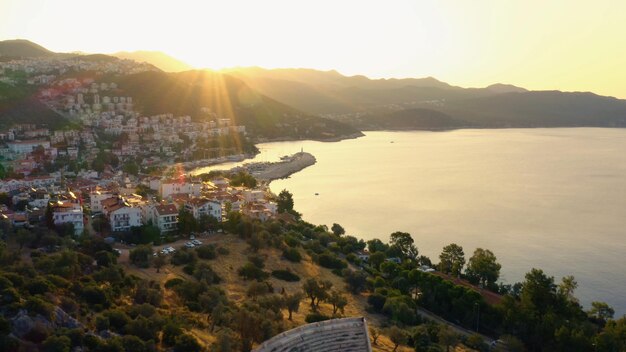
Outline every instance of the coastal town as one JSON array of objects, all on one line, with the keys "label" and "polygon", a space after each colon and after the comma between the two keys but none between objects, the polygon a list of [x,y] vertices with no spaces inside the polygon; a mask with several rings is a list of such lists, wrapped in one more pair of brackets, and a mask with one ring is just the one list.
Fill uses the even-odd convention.
[{"label": "coastal town", "polygon": [[[451,139],[463,141],[459,146],[489,155],[465,144],[485,131],[441,133],[368,132],[362,143],[301,143],[305,140],[335,141],[364,135],[341,121],[378,129],[364,107],[376,102],[374,91],[347,102],[352,108],[320,115],[286,105],[299,99],[275,99],[237,74],[199,70],[171,72],[146,63],[101,54],[55,53],[25,40],[0,41],[0,351],[84,352],[93,351],[138,352],[368,351],[377,352],[445,351],[467,352],[582,351],[626,351],[626,317],[623,308],[573,292],[579,287],[574,275],[554,275],[533,265],[518,283],[502,267],[523,248],[515,242],[513,256],[494,243],[468,242],[480,228],[481,215],[471,212],[455,218],[451,208],[462,208],[463,202],[445,196],[473,189],[458,181],[457,166],[471,164],[460,151],[450,152]],[[354,82],[372,87],[387,81],[296,69],[287,76],[351,81],[348,94],[359,93]],[[408,107],[437,106],[445,99],[395,101],[400,92],[392,88],[393,100],[381,99],[377,109],[401,112]],[[459,121],[418,109],[420,123]],[[504,232],[488,228],[484,234],[492,240],[517,230],[508,221]],[[481,163],[475,187],[494,187]],[[411,111],[379,119],[411,121]],[[441,148],[461,159],[441,162]],[[425,236],[444,222],[439,239]],[[317,163],[321,163],[286,182],[271,182],[289,177]],[[491,223],[501,217],[494,206],[487,217]],[[520,185],[502,186],[505,195]],[[510,216],[534,220],[527,212]],[[294,94],[291,83],[280,89]],[[530,248],[540,254],[545,244]],[[503,198],[508,207],[517,201]],[[509,164],[497,162],[499,171]]]},{"label": "coastal town", "polygon": [[[0,219],[18,227],[27,227],[47,221],[50,226],[65,227],[76,235],[88,232],[106,236],[129,232],[134,228],[153,226],[164,236],[178,229],[179,213],[187,212],[204,224],[223,222],[230,211],[240,212],[252,218],[264,221],[276,215],[276,204],[266,185],[255,187],[232,185],[228,178],[222,176],[211,178],[186,175],[185,170],[195,167],[242,160],[246,157],[245,151],[230,142],[246,140],[246,128],[216,114],[208,108],[201,108],[203,116],[197,119],[187,116],[175,116],[168,112],[144,117],[136,107],[133,97],[123,95],[115,82],[98,81],[93,78],[152,70],[151,65],[130,60],[88,60],[84,58],[28,58],[0,62],[0,81],[10,85],[24,84],[36,87],[38,99],[72,123],[57,129],[38,124],[18,123],[0,128],[0,193],[2,200]],[[283,170],[285,161],[281,161],[279,170],[272,173],[273,178],[281,178],[306,166],[294,157],[295,171]],[[312,163],[307,158],[306,167]]]}]

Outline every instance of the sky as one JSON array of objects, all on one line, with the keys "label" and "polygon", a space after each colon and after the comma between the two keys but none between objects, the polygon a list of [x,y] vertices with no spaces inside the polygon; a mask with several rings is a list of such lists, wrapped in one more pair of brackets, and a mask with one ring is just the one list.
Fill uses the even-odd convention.
[{"label": "sky", "polygon": [[287,67],[302,67],[326,70],[335,69],[346,75],[362,74],[372,78],[432,77],[462,87],[483,87],[493,83],[507,83],[537,90],[593,91],[599,94],[626,98],[626,1],[594,0],[395,0],[379,1],[357,0],[230,0],[226,1],[198,0],[159,1],[155,0],[111,0],[94,2],[81,0],[0,0],[0,39],[28,39],[56,52],[80,51],[94,53],[142,50],[160,50],[196,67],[217,69],[236,66]]}]

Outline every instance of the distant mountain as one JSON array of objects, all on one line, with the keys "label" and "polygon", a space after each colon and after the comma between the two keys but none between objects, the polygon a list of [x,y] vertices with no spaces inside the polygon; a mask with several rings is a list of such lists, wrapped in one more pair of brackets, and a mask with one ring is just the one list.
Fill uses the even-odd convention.
[{"label": "distant mountain", "polygon": [[490,128],[509,127],[564,127],[569,126],[626,127],[626,101],[609,97],[598,96],[592,93],[550,91],[529,91],[523,88],[501,83],[491,85],[485,88],[466,88],[456,87],[432,78],[412,79],[369,79],[363,76],[346,77],[335,71],[319,71],[307,69],[279,69],[269,70],[255,67],[228,69],[229,74],[236,76],[263,94],[307,112],[318,114],[351,124],[357,128],[374,129],[437,129],[467,126]]},{"label": "distant mountain", "polygon": [[220,116],[230,119],[236,123],[245,125],[248,132],[258,140],[271,139],[332,139],[361,134],[358,130],[348,125],[302,112],[292,107],[262,95],[240,80],[229,75],[210,71],[189,71],[179,73],[147,72],[119,77],[115,79],[121,91],[133,97],[136,105],[144,114],[149,115],[170,112],[176,115],[189,115],[197,119],[205,118],[206,114],[202,108],[208,108]]},{"label": "distant mountain", "polygon": [[456,118],[472,122],[478,126],[487,127],[626,127],[626,100],[602,96],[587,92],[535,91],[507,93],[473,99],[450,101],[436,109]]},{"label": "distant mountain", "polygon": [[140,62],[147,62],[166,72],[178,72],[192,70],[193,67],[184,62],[166,54],[158,51],[136,51],[132,52],[119,52],[110,55],[123,59],[129,59]]},{"label": "distant mountain", "polygon": [[528,90],[527,89],[508,84],[504,84],[499,83],[495,84],[492,84],[485,88],[485,89],[494,93],[500,93],[523,92],[527,92]]},{"label": "distant mountain", "polygon": [[389,79],[370,79],[364,76],[344,76],[336,71],[320,71],[309,69],[274,69],[270,70],[255,67],[251,68],[235,68],[224,71],[243,80],[253,88],[268,96],[307,112],[318,114],[332,114],[362,112],[371,112],[371,110],[389,111],[389,105],[396,104],[405,104],[408,109],[421,102],[441,99],[474,97],[494,94],[488,90],[466,89],[452,86],[431,77],[423,78]]},{"label": "distant mountain", "polygon": [[10,40],[0,41],[0,56],[21,57],[35,57],[50,56],[55,55],[55,53],[37,44],[27,40],[19,39],[14,40]]}]

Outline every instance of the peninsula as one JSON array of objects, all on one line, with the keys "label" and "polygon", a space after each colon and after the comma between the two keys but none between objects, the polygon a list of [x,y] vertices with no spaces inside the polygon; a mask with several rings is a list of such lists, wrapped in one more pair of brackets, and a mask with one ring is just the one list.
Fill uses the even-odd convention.
[{"label": "peninsula", "polygon": [[292,155],[282,157],[280,162],[259,162],[251,163],[231,169],[230,172],[235,172],[244,171],[251,174],[257,179],[261,181],[269,182],[273,180],[285,178],[316,163],[316,159],[312,154],[304,152],[299,152]]}]

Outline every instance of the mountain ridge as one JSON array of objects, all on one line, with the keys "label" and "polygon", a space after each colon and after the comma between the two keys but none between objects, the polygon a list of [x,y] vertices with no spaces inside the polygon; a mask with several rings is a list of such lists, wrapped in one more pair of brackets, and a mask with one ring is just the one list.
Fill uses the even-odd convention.
[{"label": "mountain ridge", "polygon": [[[316,115],[326,118],[322,124],[332,121],[351,124],[355,128],[382,128],[422,129],[426,125],[440,129],[470,126],[481,128],[524,127],[626,127],[626,100],[603,96],[589,92],[537,91],[502,83],[496,83],[483,88],[465,88],[451,85],[432,77],[418,78],[389,78],[371,79],[363,75],[345,76],[335,70],[322,71],[306,68],[267,69],[260,67],[237,67],[220,70],[185,70],[189,66],[168,55],[158,52],[139,51],[127,54],[136,56],[143,53],[153,59],[158,56],[164,60],[161,67],[167,63],[178,66],[180,76],[192,80],[202,76],[199,72],[233,78],[246,86],[242,91],[246,99],[270,105],[265,113],[271,115],[280,109],[284,114],[312,118]],[[86,60],[109,60],[115,57],[101,54],[82,55],[54,53],[34,43],[24,40],[0,41],[0,55],[12,54],[55,55],[62,57],[80,57]],[[268,121],[281,127],[280,119],[266,117]],[[241,99],[238,95],[231,92],[228,99]],[[240,109],[254,110],[253,106],[239,106]],[[172,106],[180,104],[163,97]],[[265,134],[269,134],[269,124],[263,128]],[[184,101],[190,98],[174,94]],[[204,92],[204,87],[191,95]],[[187,85],[184,90],[192,93]],[[155,107],[161,102],[154,100]],[[387,117],[394,121],[383,121]],[[153,61],[154,66],[160,66]]]}]

